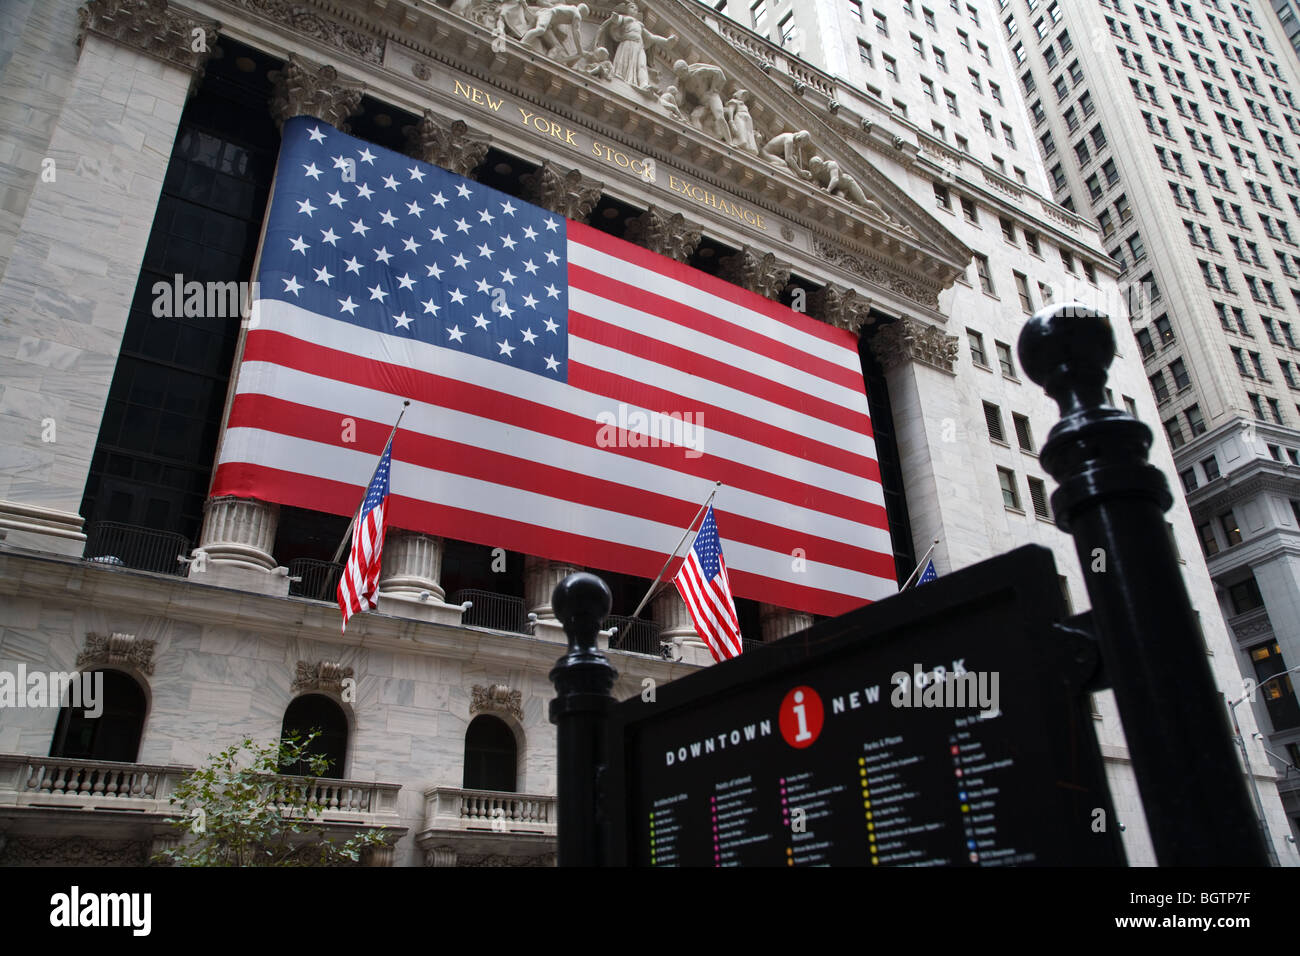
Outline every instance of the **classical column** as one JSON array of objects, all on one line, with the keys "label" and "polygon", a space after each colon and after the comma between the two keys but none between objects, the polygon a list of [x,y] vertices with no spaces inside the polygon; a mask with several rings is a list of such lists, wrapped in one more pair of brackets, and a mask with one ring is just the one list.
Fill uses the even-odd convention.
[{"label": "classical column", "polygon": [[470,131],[466,123],[460,120],[447,121],[427,110],[417,125],[405,127],[403,131],[407,139],[407,154],[415,158],[438,166],[462,176],[471,177],[473,172],[482,162],[488,150],[490,141],[485,135]]},{"label": "classical column", "polygon": [[720,277],[764,297],[775,300],[788,283],[792,267],[790,263],[778,260],[774,254],[760,252],[745,244],[739,253],[719,259]]},{"label": "classical column", "polygon": [[551,597],[555,588],[565,577],[582,569],[577,566],[532,555],[525,555],[524,566],[525,602],[529,613],[537,615],[533,632],[535,636],[561,643],[567,643],[563,628],[557,619],[551,604]]},{"label": "classical column", "polygon": [[685,663],[705,665],[714,663],[711,652],[696,631],[686,605],[676,588],[670,582],[651,602],[652,618],[663,626],[660,635],[661,640],[672,643],[678,647],[678,658]]},{"label": "classical column", "polygon": [[334,67],[328,65],[318,66],[291,53],[285,69],[269,74],[273,89],[270,105],[270,112],[278,127],[295,116],[304,115],[319,119],[344,132],[350,131],[346,120],[359,109],[363,88],[360,84],[342,81]]},{"label": "classical column", "polygon": [[444,604],[445,591],[440,584],[443,543],[441,538],[418,532],[391,528],[386,531],[379,584],[379,611],[383,613],[454,625],[459,624],[463,613],[462,607]]},{"label": "classical column", "polygon": [[524,198],[536,205],[575,221],[584,222],[601,197],[603,183],[585,176],[577,169],[565,170],[547,160],[536,172],[521,176],[521,182],[524,188]]},{"label": "classical column", "polygon": [[813,623],[812,615],[805,612],[792,610],[761,602],[759,611],[761,636],[764,643],[770,643],[810,627]]},{"label": "classical column", "polygon": [[[44,50],[48,71],[21,122],[5,133],[17,150],[6,178],[11,187],[6,202],[14,229],[0,249],[0,379],[4,386],[0,431],[5,435],[6,459],[0,470],[0,538],[9,546],[80,556],[85,543],[80,508],[121,341],[183,106],[216,42],[216,24],[177,11],[161,0],[93,0],[80,9],[79,53],[74,64],[60,46]],[[15,38],[21,44],[39,44],[48,38],[28,35]],[[26,30],[21,13],[13,26]]]},{"label": "classical column", "polygon": [[627,221],[626,238],[654,252],[684,263],[694,252],[701,240],[702,231],[700,226],[687,220],[679,213],[669,213],[653,205],[645,212]]},{"label": "classical column", "polygon": [[863,325],[871,324],[873,320],[870,316],[871,300],[861,295],[855,290],[844,288],[833,283],[829,283],[811,295],[810,314],[826,323],[858,334]]}]

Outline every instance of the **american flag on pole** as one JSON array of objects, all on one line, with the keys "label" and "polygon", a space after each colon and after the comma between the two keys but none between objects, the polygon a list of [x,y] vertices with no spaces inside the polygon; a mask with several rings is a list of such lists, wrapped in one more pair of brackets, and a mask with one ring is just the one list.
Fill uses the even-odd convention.
[{"label": "american flag on pole", "polygon": [[713,508],[709,506],[691,549],[673,580],[686,605],[696,629],[708,646],[716,662],[742,654],[741,637]]},{"label": "american flag on pole", "polygon": [[391,438],[385,448],[368,486],[354,525],[350,553],[338,586],[338,601],[343,617],[342,631],[346,632],[346,625],[351,616],[367,608],[377,608],[378,586],[386,527],[385,514],[390,491],[390,476],[392,443]]},{"label": "american flag on pole", "polygon": [[341,133],[316,119],[299,117],[286,122],[257,276],[258,288],[212,491],[348,516],[390,429],[386,420],[398,397],[410,398],[386,517],[398,527],[652,579],[714,481],[724,483],[714,503],[727,529],[733,595],[818,614],[834,615],[896,592],[894,565],[856,337],[728,283],[465,178]]}]

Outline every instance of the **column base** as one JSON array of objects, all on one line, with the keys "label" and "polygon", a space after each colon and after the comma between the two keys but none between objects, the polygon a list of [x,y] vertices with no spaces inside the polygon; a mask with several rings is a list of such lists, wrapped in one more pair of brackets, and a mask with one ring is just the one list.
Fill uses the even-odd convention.
[{"label": "column base", "polygon": [[283,566],[268,569],[241,562],[231,562],[213,559],[209,553],[205,560],[192,559],[187,574],[188,579],[197,583],[273,596],[287,597],[289,593],[288,568]]},{"label": "column base", "polygon": [[700,666],[708,666],[715,663],[711,652],[705,643],[697,637],[674,636],[671,641],[677,649],[678,662]]},{"label": "column base", "polygon": [[83,518],[78,514],[0,499],[0,541],[7,547],[81,557],[85,547],[86,535],[82,532]]},{"label": "column base", "polygon": [[567,636],[561,623],[554,617],[540,617],[532,622],[532,633],[534,637],[551,642],[567,646]]}]

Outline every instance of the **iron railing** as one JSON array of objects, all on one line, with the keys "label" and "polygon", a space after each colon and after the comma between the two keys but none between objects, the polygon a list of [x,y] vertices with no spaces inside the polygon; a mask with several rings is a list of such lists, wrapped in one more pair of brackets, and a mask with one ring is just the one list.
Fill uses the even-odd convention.
[{"label": "iron railing", "polygon": [[316,600],[336,601],[338,584],[344,568],[343,564],[311,558],[295,558],[288,563],[289,587],[289,595]]},{"label": "iron railing", "polygon": [[180,576],[185,573],[185,566],[178,558],[188,558],[190,551],[190,541],[184,535],[116,522],[102,521],[90,524],[83,556],[87,561]]},{"label": "iron railing", "polygon": [[465,611],[461,620],[462,625],[519,633],[528,633],[528,622],[525,603],[522,598],[468,587],[455,592],[449,604],[462,604],[468,600],[473,606]]},{"label": "iron railing", "polygon": [[609,637],[609,649],[650,655],[656,657],[662,657],[660,634],[664,626],[658,622],[618,615],[610,615],[601,623],[601,630],[616,628],[615,633]]}]

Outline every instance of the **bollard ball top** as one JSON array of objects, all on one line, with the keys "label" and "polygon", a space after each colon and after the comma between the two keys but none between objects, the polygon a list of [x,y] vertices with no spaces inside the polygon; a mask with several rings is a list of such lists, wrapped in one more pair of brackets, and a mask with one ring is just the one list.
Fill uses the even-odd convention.
[{"label": "bollard ball top", "polygon": [[1078,302],[1051,305],[1039,311],[1028,320],[1020,333],[1017,350],[1025,373],[1054,397],[1078,385],[1101,385],[1105,383],[1108,368],[1114,357],[1115,344],[1109,317]]},{"label": "bollard ball top", "polygon": [[607,617],[612,606],[612,595],[608,586],[599,576],[586,572],[577,572],[564,578],[554,589],[551,603],[555,614],[568,631],[573,623],[584,622],[594,629]]}]

